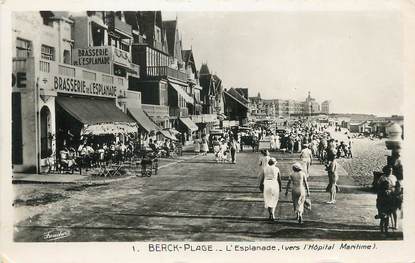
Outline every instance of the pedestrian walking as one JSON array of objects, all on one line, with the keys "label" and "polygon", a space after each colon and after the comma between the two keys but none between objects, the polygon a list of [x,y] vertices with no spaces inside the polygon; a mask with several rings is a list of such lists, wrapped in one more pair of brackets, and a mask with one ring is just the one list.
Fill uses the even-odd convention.
[{"label": "pedestrian walking", "polygon": [[195,154],[199,154],[201,149],[201,142],[197,136],[194,141],[194,150]]},{"label": "pedestrian walking", "polygon": [[207,155],[208,149],[208,140],[206,136],[207,135],[202,135],[201,146],[201,151],[202,155]]},{"label": "pedestrian walking", "polygon": [[221,150],[220,148],[221,144],[217,137],[215,135],[214,138],[212,142],[213,148],[213,150],[215,157],[216,162],[219,162],[221,157],[220,156],[220,150]]},{"label": "pedestrian walking", "polygon": [[337,184],[338,179],[337,168],[337,162],[334,153],[329,153],[327,157],[328,159],[328,163],[327,168],[329,183],[325,191],[330,193],[329,198],[328,204],[335,204],[336,202],[336,192],[340,190]]},{"label": "pedestrian walking", "polygon": [[277,162],[275,158],[269,158],[268,165],[264,168],[263,175],[264,179],[263,184],[263,189],[264,205],[267,210],[268,208],[269,216],[269,220],[276,220],[275,214],[275,210],[278,203],[279,198],[279,194],[282,190],[281,181],[281,177],[279,168],[275,166]]},{"label": "pedestrian walking", "polygon": [[[374,218],[381,219],[381,231],[387,232],[389,225],[389,217],[390,217],[393,229],[397,229],[398,222],[397,221],[397,210],[401,205],[402,201],[401,196],[401,189],[400,184],[397,178],[393,173],[393,167],[388,165],[383,168],[383,174],[378,180],[376,185],[377,195],[376,206],[378,210],[378,214]],[[382,220],[386,220],[383,225]]]},{"label": "pedestrian walking", "polygon": [[287,183],[285,195],[287,196],[291,183],[293,184],[292,189],[292,199],[295,215],[296,213],[296,220],[301,224],[304,222],[302,217],[304,209],[304,203],[306,199],[306,191],[308,197],[310,194],[306,174],[302,170],[301,164],[297,162],[292,167],[293,173],[290,175]]},{"label": "pedestrian walking", "polygon": [[225,140],[226,139],[222,139],[220,146],[220,150],[219,157],[221,158],[219,158],[221,162],[223,162],[227,161],[227,153],[228,149],[227,144]]},{"label": "pedestrian walking", "polygon": [[270,151],[274,151],[276,150],[275,139],[275,138],[274,134],[271,134],[270,137]]},{"label": "pedestrian walking", "polygon": [[262,151],[261,149],[261,155],[259,159],[259,167],[260,165],[261,169],[264,169],[268,164],[268,162],[270,158],[268,150],[263,149]]},{"label": "pedestrian walking", "polygon": [[279,150],[281,145],[280,140],[280,138],[278,134],[276,134],[274,138],[275,142],[275,150],[279,151],[277,150]]},{"label": "pedestrian walking", "polygon": [[310,149],[310,145],[308,144],[306,144],[304,149],[301,152],[300,156],[301,160],[305,165],[305,171],[307,175],[308,177],[309,175],[309,170],[312,163],[312,153]]},{"label": "pedestrian walking", "polygon": [[232,137],[230,141],[230,145],[229,145],[231,156],[231,161],[234,165],[236,162],[236,153],[238,145],[235,139]]}]

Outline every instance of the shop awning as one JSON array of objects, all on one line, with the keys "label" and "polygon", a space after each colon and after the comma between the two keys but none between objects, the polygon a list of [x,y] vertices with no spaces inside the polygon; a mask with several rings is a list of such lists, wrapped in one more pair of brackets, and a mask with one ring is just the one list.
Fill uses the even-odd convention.
[{"label": "shop awning", "polygon": [[171,131],[165,130],[160,130],[160,134],[162,134],[165,138],[170,139],[176,141],[177,141],[177,139],[174,135],[169,132]]},{"label": "shop awning", "polygon": [[174,89],[175,89],[180,96],[182,96],[187,103],[194,104],[194,99],[186,93],[180,85],[173,83],[170,81],[169,80],[169,85]]},{"label": "shop awning", "polygon": [[187,128],[193,132],[193,131],[197,131],[198,130],[198,126],[189,118],[179,118],[179,119]]},{"label": "shop awning", "polygon": [[148,133],[152,131],[157,131],[161,129],[146,115],[146,113],[140,108],[128,108],[127,110],[130,115],[134,118],[141,128],[145,130]]},{"label": "shop awning", "polygon": [[114,99],[104,99],[85,97],[86,98],[76,97],[69,97],[59,96],[55,98],[57,103],[60,106],[69,114],[84,125],[84,128],[81,134],[92,134],[94,135],[116,133],[127,133],[136,132],[137,127],[133,119],[116,107]]}]

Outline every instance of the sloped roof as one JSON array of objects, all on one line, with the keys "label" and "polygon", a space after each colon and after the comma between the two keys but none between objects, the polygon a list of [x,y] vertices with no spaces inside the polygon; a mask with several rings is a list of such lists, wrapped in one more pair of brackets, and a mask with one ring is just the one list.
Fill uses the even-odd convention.
[{"label": "sloped roof", "polygon": [[230,98],[237,102],[241,105],[246,108],[248,108],[248,104],[246,103],[245,103],[234,96],[232,96],[234,95],[228,92],[230,91],[224,91],[222,92]]},{"label": "sloped roof", "polygon": [[207,64],[202,64],[202,65],[199,72],[200,75],[209,75],[210,73],[209,69]]},{"label": "sloped roof", "polygon": [[188,65],[190,64],[194,73],[195,73],[195,77],[198,78],[198,74],[194,59],[193,52],[191,49],[189,50],[182,50],[182,58],[184,62]]},{"label": "sloped roof", "polygon": [[163,21],[163,27],[165,31],[167,39],[168,47],[168,51],[170,55],[174,55],[176,31],[177,21],[175,20],[172,20],[168,21]]},{"label": "sloped roof", "polygon": [[229,93],[242,102],[246,103],[246,104],[250,102],[244,97],[236,90],[234,88],[230,88],[228,91],[228,93]]}]

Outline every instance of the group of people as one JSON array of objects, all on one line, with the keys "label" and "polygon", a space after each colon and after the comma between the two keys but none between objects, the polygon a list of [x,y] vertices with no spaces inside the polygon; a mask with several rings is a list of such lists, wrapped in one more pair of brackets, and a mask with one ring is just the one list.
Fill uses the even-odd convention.
[{"label": "group of people", "polygon": [[375,183],[375,189],[377,193],[376,208],[377,206],[378,214],[374,217],[381,220],[380,225],[382,232],[387,232],[389,227],[389,217],[391,220],[391,229],[397,229],[398,223],[397,210],[402,208],[403,196],[403,183],[402,166],[399,159],[398,155],[396,160],[395,158],[394,163],[388,163],[382,170],[382,174]]},{"label": "group of people", "polygon": [[[282,190],[281,174],[279,168],[276,166],[277,160],[269,155],[268,150],[261,150],[261,156],[258,163],[259,169],[258,175],[259,181],[259,187],[263,194],[265,208],[269,211],[269,220],[276,220],[275,210],[278,203],[280,193]],[[310,197],[310,192],[308,184],[308,179],[310,175],[308,170],[307,163],[295,162],[292,166],[292,171],[288,178],[285,195],[287,196],[291,186],[293,207],[296,218],[300,224],[303,222],[303,213],[305,207],[311,207],[311,202],[308,198]],[[326,203],[331,204],[335,204],[336,193],[339,189],[337,183],[338,179],[336,159],[331,154],[328,165],[327,163],[328,181],[328,185],[325,190],[329,193],[329,199]]]},{"label": "group of people", "polygon": [[228,162],[234,164],[236,163],[236,153],[240,151],[241,149],[240,134],[236,134],[230,130],[220,135],[211,135],[211,142],[206,135],[202,135],[200,140],[197,136],[194,141],[194,150],[195,154],[201,154],[206,156],[209,151],[209,143],[211,143],[212,149],[214,156],[216,162],[221,163]]},{"label": "group of people", "polygon": [[150,138],[149,141],[148,146],[154,154],[156,156],[162,157],[171,158],[175,157],[176,148],[177,148],[176,144],[173,140],[169,139],[165,139],[164,141],[160,141],[154,140]]},{"label": "group of people", "polygon": [[234,137],[223,138],[217,137],[219,136],[214,136],[212,142],[215,159],[216,162],[229,162],[235,164],[236,162],[236,154],[239,148],[239,145]]},{"label": "group of people", "polygon": [[101,165],[106,164],[110,161],[118,163],[130,158],[133,154],[135,147],[132,141],[125,143],[121,141],[117,142],[114,141],[110,143],[97,143],[89,142],[85,140],[80,143],[76,150],[74,146],[68,147],[67,145],[63,145],[63,146],[59,152],[58,159],[59,165],[65,169],[72,171],[82,166],[87,169],[95,167]]},{"label": "group of people", "polygon": [[201,153],[203,155],[207,155],[208,151],[209,151],[208,142],[207,136],[204,133],[199,140],[199,137],[196,137],[194,141],[194,152],[197,154]]},{"label": "group of people", "polygon": [[[275,213],[276,208],[278,204],[280,192],[282,191],[282,187],[281,174],[279,169],[276,165],[278,160],[269,156],[269,152],[266,150],[261,150],[261,156],[258,163],[259,169],[259,181],[260,189],[263,193],[264,203],[265,208],[268,210],[269,216],[269,220],[277,220]],[[301,225],[303,222],[303,215],[305,204],[310,204],[306,198],[310,196],[309,186],[307,180],[307,175],[304,171],[303,166],[297,162],[292,165],[292,172],[290,175],[287,183],[285,195],[287,196],[291,185],[292,185],[291,189],[293,206],[296,219]]]}]

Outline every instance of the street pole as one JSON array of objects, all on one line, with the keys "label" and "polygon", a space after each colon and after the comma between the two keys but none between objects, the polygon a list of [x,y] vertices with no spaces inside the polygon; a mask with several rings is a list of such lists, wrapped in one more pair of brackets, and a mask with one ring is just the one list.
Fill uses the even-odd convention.
[{"label": "street pole", "polygon": [[[387,157],[387,165],[394,167],[398,160],[400,160],[400,154],[402,142],[402,128],[397,123],[393,123],[387,130],[388,139],[385,142],[386,148],[391,151],[391,155]],[[403,178],[398,178],[399,181]]]}]

